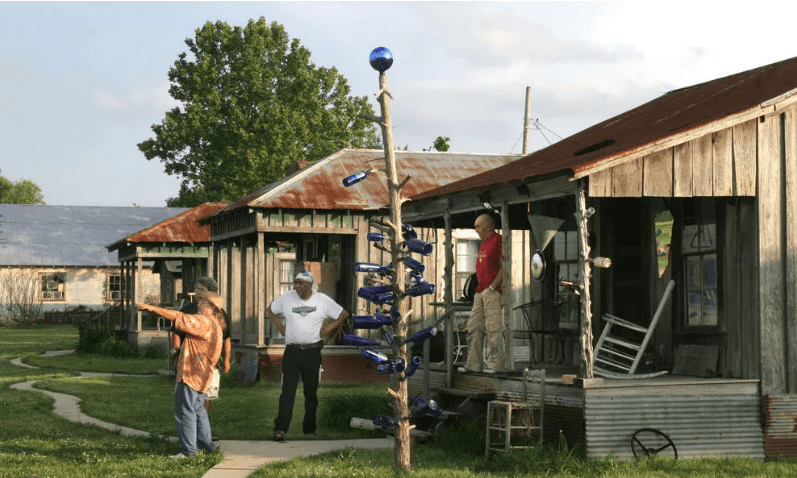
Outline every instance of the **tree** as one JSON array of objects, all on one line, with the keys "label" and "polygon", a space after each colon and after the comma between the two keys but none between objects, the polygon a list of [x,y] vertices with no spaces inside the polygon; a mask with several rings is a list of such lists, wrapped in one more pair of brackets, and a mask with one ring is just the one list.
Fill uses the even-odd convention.
[{"label": "tree", "polygon": [[275,22],[268,25],[263,17],[256,21],[250,20],[245,27],[232,27],[225,22],[207,23],[196,31],[195,38],[185,41],[192,58],[183,51],[169,71],[170,95],[183,104],[167,113],[162,123],[151,126],[155,136],[137,145],[147,159],[160,158],[167,174],[183,178],[178,198],[171,200],[169,204],[196,205],[199,200],[228,201],[237,199],[283,176],[286,166],[296,160],[317,160],[343,148],[381,147],[374,126],[358,115],[374,111],[365,97],[351,96],[346,79],[334,68],[316,67],[310,60],[311,53],[296,39],[291,40],[282,26]]},{"label": "tree", "polygon": [[430,151],[433,149],[440,152],[444,152],[448,151],[450,147],[449,144],[450,138],[448,137],[438,136],[435,140],[432,146],[428,149],[424,149],[424,151]]},{"label": "tree", "polygon": [[12,182],[0,174],[0,203],[7,204],[45,204],[40,187],[31,181],[27,180],[23,180]]}]

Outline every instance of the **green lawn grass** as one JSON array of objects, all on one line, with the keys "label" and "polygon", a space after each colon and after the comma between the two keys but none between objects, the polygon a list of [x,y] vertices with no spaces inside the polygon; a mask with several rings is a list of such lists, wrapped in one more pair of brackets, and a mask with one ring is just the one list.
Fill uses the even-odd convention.
[{"label": "green lawn grass", "polygon": [[[166,365],[163,360],[129,359],[122,360],[90,354],[52,357],[35,357],[39,352],[72,348],[78,336],[74,326],[37,326],[25,329],[0,328],[0,394],[0,478],[21,477],[200,477],[223,458],[217,453],[174,462],[167,457],[177,452],[177,445],[164,439],[175,434],[172,413],[174,378],[153,375],[148,377],[75,377],[85,367],[96,372],[152,374]],[[586,460],[584,450],[560,445],[547,445],[484,458],[484,423],[466,422],[425,444],[412,444],[412,476],[433,478],[512,477],[596,477],[619,478],[652,477],[797,477],[797,462],[780,458],[763,462],[740,458],[718,459],[657,459],[623,463],[612,459]],[[214,403],[210,416],[214,433],[227,440],[266,440],[271,438],[279,393],[279,385],[259,382],[251,385],[222,385],[220,399]],[[320,390],[319,429],[320,439],[364,438],[381,436],[377,433],[348,427],[348,420],[353,416],[368,418],[375,413],[391,414],[384,385],[354,385],[322,383]],[[393,450],[347,450],[265,465],[251,477],[381,477],[393,475]],[[53,400],[44,394],[12,390],[10,384],[24,381],[38,381],[37,387],[79,396],[84,413],[102,420],[151,432],[150,438],[127,437],[94,426],[74,423],[52,414]],[[289,439],[301,439],[297,431],[303,416],[303,396],[299,390]],[[19,368],[7,360],[18,356],[39,369]]]}]

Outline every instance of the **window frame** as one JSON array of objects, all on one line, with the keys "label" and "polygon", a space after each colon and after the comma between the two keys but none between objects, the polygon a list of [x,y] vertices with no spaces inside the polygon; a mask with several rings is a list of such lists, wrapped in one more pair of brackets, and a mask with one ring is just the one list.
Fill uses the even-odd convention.
[{"label": "window frame", "polygon": [[[719,330],[721,326],[720,302],[721,290],[720,269],[717,231],[719,231],[718,217],[714,208],[715,202],[695,198],[694,211],[689,211],[682,206],[681,245],[681,271],[683,310],[680,319],[684,331],[704,331]],[[702,300],[697,302],[701,323],[695,323],[691,316],[695,308],[693,298],[697,292]],[[708,309],[713,309],[713,313],[706,311],[708,301],[714,302]],[[706,318],[713,316],[713,322],[706,323]],[[687,237],[693,229],[692,238],[687,241]]]},{"label": "window frame", "polygon": [[[66,285],[66,272],[60,271],[54,271],[50,272],[43,272],[39,274],[39,282],[40,286],[39,299],[43,302],[65,302],[67,290]],[[59,294],[56,298],[55,294]]]}]

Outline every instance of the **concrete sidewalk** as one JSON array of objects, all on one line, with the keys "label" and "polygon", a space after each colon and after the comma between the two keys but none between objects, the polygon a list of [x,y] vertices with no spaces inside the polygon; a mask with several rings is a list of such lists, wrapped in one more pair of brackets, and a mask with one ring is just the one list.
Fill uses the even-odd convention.
[{"label": "concrete sidewalk", "polygon": [[[275,461],[287,461],[298,456],[312,456],[350,447],[365,449],[392,448],[394,444],[394,438],[342,440],[314,440],[277,442],[271,441],[252,441],[222,440],[217,443],[224,456],[224,460],[206,473],[202,478],[244,478],[262,466]],[[150,436],[148,432],[108,423],[86,415],[80,411],[80,398],[70,395],[42,390],[33,388],[34,381],[12,384],[11,389],[44,393],[54,398],[54,413],[75,422],[90,424],[114,431],[118,431],[125,436]],[[96,373],[84,372],[80,377],[97,375],[108,376],[125,376],[129,377],[134,375]],[[18,359],[12,359],[11,364],[27,368],[38,368],[23,363]],[[45,353],[50,356],[68,354],[74,351],[58,351]],[[176,437],[169,440],[176,442]]]},{"label": "concrete sidewalk", "polygon": [[263,465],[276,461],[286,461],[298,456],[313,456],[350,447],[365,449],[392,448],[394,444],[394,438],[380,438],[378,439],[339,440],[317,440],[277,442],[269,441],[244,441],[222,440],[217,443],[224,455],[224,460],[206,473],[202,478],[244,478]]}]

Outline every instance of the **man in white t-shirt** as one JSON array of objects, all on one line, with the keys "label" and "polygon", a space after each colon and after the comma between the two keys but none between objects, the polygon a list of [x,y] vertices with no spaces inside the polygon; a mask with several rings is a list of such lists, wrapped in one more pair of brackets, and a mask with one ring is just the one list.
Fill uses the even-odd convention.
[{"label": "man in white t-shirt", "polygon": [[[282,389],[279,401],[279,414],[275,420],[274,441],[283,441],[290,424],[299,379],[302,379],[305,402],[305,412],[303,424],[303,435],[310,437],[317,437],[316,430],[317,395],[323,339],[343,324],[349,315],[342,307],[325,294],[314,291],[315,279],[309,271],[301,271],[295,278],[294,289],[283,294],[272,302],[267,311],[270,321],[287,340],[282,362]],[[285,325],[279,320],[279,314],[285,318]],[[332,322],[324,325],[327,318],[336,319]]]}]

